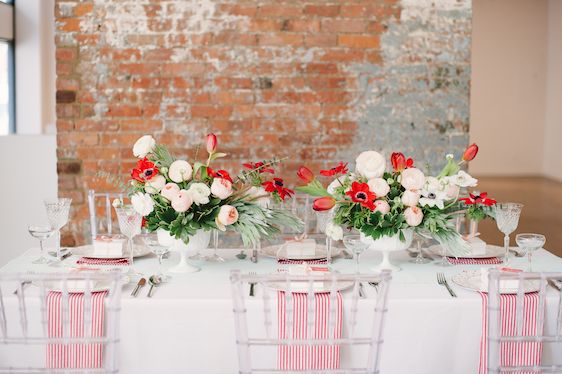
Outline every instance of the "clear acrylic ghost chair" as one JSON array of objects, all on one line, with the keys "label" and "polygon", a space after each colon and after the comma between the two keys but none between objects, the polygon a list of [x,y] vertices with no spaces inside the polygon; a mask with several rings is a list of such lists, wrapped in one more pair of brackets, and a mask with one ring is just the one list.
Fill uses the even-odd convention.
[{"label": "clear acrylic ghost chair", "polygon": [[[261,275],[243,274],[238,270],[231,270],[231,280],[236,339],[239,363],[239,374],[260,373],[364,373],[373,374],[378,373],[383,339],[383,328],[387,311],[387,301],[388,289],[391,277],[390,272],[369,275],[332,273],[324,275],[291,275],[284,273]],[[339,356],[354,357],[341,363],[338,368],[309,369],[305,368],[299,370],[279,368],[278,360],[281,347],[288,351],[297,347],[307,347],[311,349],[316,346],[325,346],[339,347]],[[331,292],[325,294],[329,299],[329,308],[324,321],[328,327],[326,338],[315,338],[316,309],[317,305],[314,293],[317,282],[323,282]],[[337,285],[341,282],[349,282],[352,296],[343,300],[342,323],[342,336],[336,336],[337,312]],[[292,339],[293,326],[303,320],[294,317],[306,313],[306,339]],[[378,282],[378,291],[369,286],[369,290],[376,294],[375,298],[359,299],[360,283]],[[293,292],[306,295],[306,302],[296,309]],[[281,286],[285,291],[285,302],[279,302],[277,290]],[[275,322],[281,312],[286,318],[284,323]],[[253,284],[257,297],[249,296],[249,288]],[[346,367],[348,361],[352,363],[354,367]]]},{"label": "clear acrylic ghost chair", "polygon": [[[123,193],[100,193],[90,189],[88,192],[88,204],[90,223],[91,237],[93,241],[99,233],[110,235],[112,235],[114,227],[112,219],[112,213],[113,207],[111,202],[115,199],[123,199],[124,195]],[[103,213],[103,217],[98,221],[98,211],[101,206]]]},{"label": "clear acrylic ghost chair", "polygon": [[[122,273],[118,271],[93,272],[86,271],[73,273],[26,273],[0,274],[0,373],[118,373],[118,352]],[[107,290],[107,294],[104,298],[103,330],[98,330],[92,325],[94,318],[102,318],[99,310],[94,308],[101,294],[94,292],[97,287]],[[53,313],[60,313],[58,330],[48,323],[48,312]],[[60,293],[60,298],[49,297],[51,288]],[[70,359],[72,363],[61,364],[61,358]],[[81,304],[76,297],[76,293],[84,295]],[[34,286],[25,288],[31,282]],[[55,352],[65,352],[56,356]],[[72,318],[69,311],[73,311]]]},{"label": "clear acrylic ghost chair", "polygon": [[[562,373],[562,291],[548,286],[549,281],[562,280],[562,272],[552,273],[508,273],[490,270],[489,275],[487,345],[487,373]],[[511,305],[515,304],[515,321],[511,323],[504,319],[500,310],[500,281],[511,280],[519,280],[518,292],[512,296]],[[535,300],[537,306],[536,314],[529,314],[524,318],[525,311],[524,307],[525,285],[527,281],[533,283],[533,289],[538,288],[538,296]],[[541,357],[543,361],[550,358],[553,362],[543,362],[534,366],[513,366],[514,359],[512,355],[525,350],[536,358]],[[536,334],[530,334],[528,330],[533,328],[532,323],[536,323]],[[506,335],[502,331],[502,324],[510,332]]]}]

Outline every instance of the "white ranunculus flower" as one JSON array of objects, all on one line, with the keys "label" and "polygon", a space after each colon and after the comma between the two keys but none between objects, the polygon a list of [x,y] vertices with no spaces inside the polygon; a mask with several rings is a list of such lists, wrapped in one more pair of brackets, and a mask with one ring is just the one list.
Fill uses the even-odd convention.
[{"label": "white ranunculus flower", "polygon": [[253,200],[251,201],[262,208],[267,208],[270,204],[269,193],[265,191],[266,190],[262,187],[252,186],[248,191],[248,195],[252,198],[258,198]]},{"label": "white ranunculus flower", "polygon": [[338,241],[342,240],[343,238],[343,229],[338,225],[332,222],[329,222],[326,227],[325,234],[333,240]]},{"label": "white ranunculus flower", "polygon": [[365,151],[360,154],[356,159],[356,169],[357,173],[368,179],[378,178],[382,177],[386,166],[386,162],[383,156],[379,153],[375,151]]},{"label": "white ranunculus flower", "polygon": [[458,198],[460,191],[460,187],[457,185],[450,179],[452,177],[445,177],[444,188],[448,200],[453,200]]},{"label": "white ranunculus flower", "polygon": [[400,182],[403,187],[407,190],[418,190],[424,187],[426,179],[422,171],[416,168],[408,168],[403,170],[400,176]]},{"label": "white ranunculus flower", "polygon": [[211,191],[209,187],[203,183],[194,183],[189,187],[188,192],[191,196],[193,201],[196,205],[200,205],[209,203],[210,199],[209,198]]},{"label": "white ranunculus flower", "polygon": [[455,175],[449,177],[449,180],[456,185],[460,187],[475,187],[479,181],[475,178],[474,178],[464,171],[461,170]]},{"label": "white ranunculus flower", "polygon": [[146,216],[154,211],[154,203],[152,199],[150,194],[146,193],[138,192],[131,196],[131,203],[136,212],[137,212],[143,216]]},{"label": "white ranunculus flower", "polygon": [[375,179],[370,179],[367,183],[371,191],[374,192],[377,197],[382,197],[386,196],[389,192],[390,191],[390,187],[388,183],[382,178],[373,178]]},{"label": "white ranunculus flower", "polygon": [[157,175],[146,181],[145,186],[145,191],[150,194],[155,194],[160,192],[165,185],[166,184],[166,180],[164,176],[160,175]]},{"label": "white ranunculus flower", "polygon": [[401,198],[402,203],[406,206],[412,207],[417,205],[419,201],[420,197],[420,193],[416,191],[406,190],[403,194]]},{"label": "white ranunculus flower", "polygon": [[229,180],[222,178],[214,178],[210,188],[212,194],[222,200],[227,198],[232,195],[233,191],[232,188],[232,184]]},{"label": "white ranunculus flower", "polygon": [[135,157],[139,158],[143,158],[153,151],[156,144],[154,138],[150,135],[144,135],[136,141],[133,147],[133,153]]},{"label": "white ranunculus flower", "polygon": [[183,181],[187,181],[191,180],[193,171],[192,167],[187,161],[183,160],[175,160],[170,166],[168,172],[168,177],[174,182],[179,183]]}]

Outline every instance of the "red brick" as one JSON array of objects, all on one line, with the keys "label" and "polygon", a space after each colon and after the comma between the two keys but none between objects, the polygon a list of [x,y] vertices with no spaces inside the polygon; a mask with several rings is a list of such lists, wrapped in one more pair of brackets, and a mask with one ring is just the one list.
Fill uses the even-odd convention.
[{"label": "red brick", "polygon": [[344,46],[346,47],[364,49],[379,48],[380,44],[380,40],[378,36],[360,35],[338,35],[338,45]]},{"label": "red brick", "polygon": [[321,27],[323,32],[330,33],[361,33],[365,31],[367,23],[362,20],[351,19],[347,20],[343,19],[326,19],[322,21]]},{"label": "red brick", "polygon": [[304,9],[304,14],[321,16],[326,17],[334,17],[340,14],[340,5],[307,5]]},{"label": "red brick", "polygon": [[299,34],[291,34],[275,33],[270,34],[259,35],[259,45],[266,46],[284,46],[288,45],[295,46],[299,46],[303,44],[303,36]]},{"label": "red brick", "polygon": [[233,110],[233,108],[229,106],[206,106],[199,105],[191,107],[191,113],[192,117],[229,117]]},{"label": "red brick", "polygon": [[300,6],[284,5],[261,5],[258,11],[258,15],[262,16],[283,17],[291,17],[291,16],[295,17],[301,15],[303,10]]}]

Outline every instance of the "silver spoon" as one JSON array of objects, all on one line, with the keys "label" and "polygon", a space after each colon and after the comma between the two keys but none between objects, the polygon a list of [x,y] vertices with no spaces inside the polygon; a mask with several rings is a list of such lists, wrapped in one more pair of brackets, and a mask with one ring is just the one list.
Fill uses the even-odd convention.
[{"label": "silver spoon", "polygon": [[244,260],[247,256],[244,252],[244,250],[241,250],[239,254],[236,255],[237,258],[241,260]]},{"label": "silver spoon", "polygon": [[152,297],[153,291],[155,286],[158,286],[161,282],[162,281],[159,275],[153,275],[149,277],[150,288],[147,296],[150,297]]}]

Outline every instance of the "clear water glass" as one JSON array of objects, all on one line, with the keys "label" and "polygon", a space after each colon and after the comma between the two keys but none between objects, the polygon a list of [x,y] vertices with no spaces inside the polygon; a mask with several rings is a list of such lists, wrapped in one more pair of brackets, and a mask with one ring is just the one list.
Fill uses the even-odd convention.
[{"label": "clear water glass", "polygon": [[509,261],[509,248],[510,240],[509,235],[516,230],[523,206],[522,204],[509,202],[496,204],[494,209],[495,213],[495,218],[498,229],[504,234],[504,264],[507,265]]},{"label": "clear water glass", "polygon": [[531,233],[516,234],[516,242],[519,247],[527,254],[528,258],[528,271],[532,273],[532,256],[533,252],[543,247],[546,241],[546,237],[544,235]]},{"label": "clear water glass", "polygon": [[52,236],[54,232],[53,228],[50,226],[28,226],[28,230],[31,235],[35,238],[39,240],[40,246],[40,257],[33,261],[33,264],[47,264],[51,262],[44,254],[44,246],[43,242]]},{"label": "clear water glass", "polygon": [[60,244],[61,240],[60,232],[61,228],[67,224],[69,217],[69,213],[72,199],[68,198],[58,198],[54,199],[45,199],[44,204],[46,209],[48,222],[56,235],[56,254],[58,260],[61,256],[61,248]]},{"label": "clear water glass", "polygon": [[[319,212],[316,212],[316,231],[325,234],[328,223],[332,222],[334,217],[335,212],[332,208],[331,210]],[[332,239],[327,235],[325,235],[326,251],[327,256],[326,257],[327,263],[331,263],[332,243]]]},{"label": "clear water glass", "polygon": [[160,244],[156,236],[146,236],[143,240],[146,245],[150,248],[151,252],[157,256],[159,265],[158,268],[158,273],[155,275],[158,276],[163,283],[169,281],[170,277],[164,273],[163,268],[163,257],[169,252],[170,248],[167,246]]},{"label": "clear water glass", "polygon": [[356,234],[352,235],[345,235],[343,239],[344,246],[353,253],[354,253],[356,262],[355,271],[357,273],[359,273],[359,257],[362,252],[369,246],[361,240],[361,236]]},{"label": "clear water glass", "polygon": [[121,233],[128,238],[129,256],[129,275],[135,275],[139,274],[134,270],[133,263],[134,252],[133,243],[133,238],[137,235],[141,233],[142,217],[132,206],[124,206],[120,207],[116,207],[115,210],[117,214],[119,226]]},{"label": "clear water glass", "polygon": [[212,235],[213,246],[214,250],[212,255],[206,258],[207,261],[212,262],[225,262],[225,260],[223,257],[219,256],[217,252],[218,248],[218,240],[219,230],[213,230]]}]

